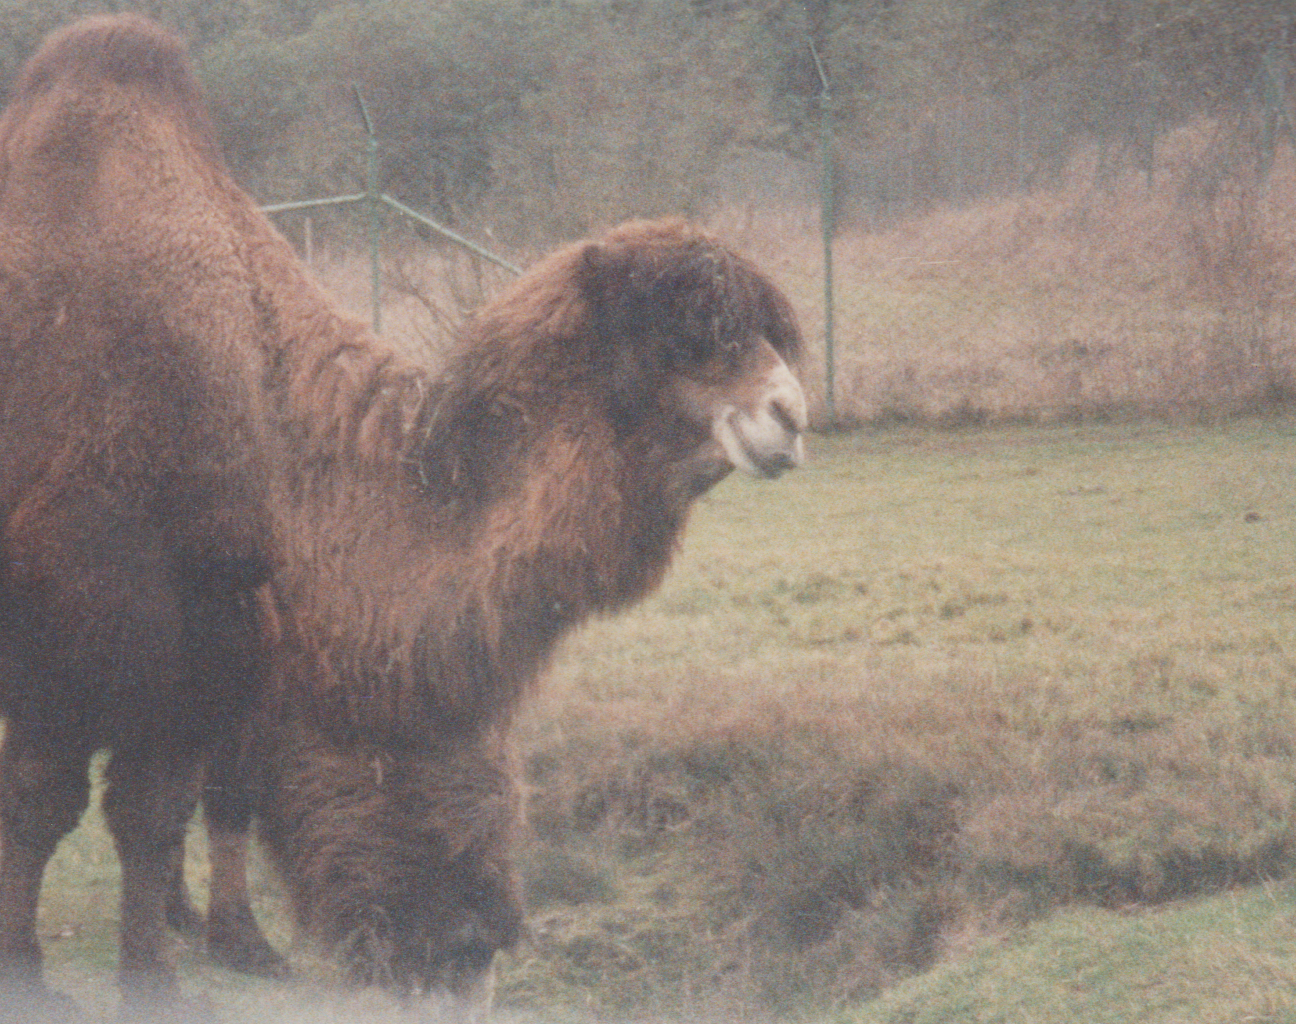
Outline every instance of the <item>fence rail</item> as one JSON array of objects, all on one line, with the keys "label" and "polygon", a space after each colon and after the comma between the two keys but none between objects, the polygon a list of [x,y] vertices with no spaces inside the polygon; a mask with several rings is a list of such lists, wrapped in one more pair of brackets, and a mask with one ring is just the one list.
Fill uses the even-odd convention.
[{"label": "fence rail", "polygon": [[435,232],[448,241],[466,250],[476,257],[487,261],[515,275],[520,275],[523,271],[512,263],[394,198],[378,190],[377,162],[378,140],[364,100],[356,87],[354,94],[367,137],[367,188],[366,192],[315,199],[291,201],[261,206],[262,213],[273,214],[364,203],[368,209],[371,274],[371,313],[374,333],[381,332],[381,272],[379,256],[380,221],[379,217],[380,207],[385,206]]}]

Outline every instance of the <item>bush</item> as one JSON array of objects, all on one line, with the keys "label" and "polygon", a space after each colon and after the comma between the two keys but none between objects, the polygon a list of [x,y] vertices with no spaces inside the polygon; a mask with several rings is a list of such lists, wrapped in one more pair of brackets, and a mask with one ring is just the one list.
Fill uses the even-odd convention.
[{"label": "bush", "polygon": [[254,186],[264,174],[269,160],[282,149],[284,139],[293,135],[297,124],[312,108],[302,81],[302,64],[290,48],[253,29],[241,29],[206,50],[198,70],[215,121],[221,147],[235,177]]}]

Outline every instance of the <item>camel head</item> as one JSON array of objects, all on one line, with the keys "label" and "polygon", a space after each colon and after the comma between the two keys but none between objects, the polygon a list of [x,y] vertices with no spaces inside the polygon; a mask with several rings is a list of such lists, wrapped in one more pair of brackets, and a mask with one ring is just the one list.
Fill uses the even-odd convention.
[{"label": "camel head", "polygon": [[509,856],[519,810],[512,756],[492,736],[452,737],[432,750],[411,751],[382,747],[343,747],[315,733],[301,730],[280,750],[279,783],[262,817],[261,834],[293,897],[303,929],[330,951],[350,984],[383,987],[423,1016],[457,1022],[484,1021],[492,996],[494,955],[517,944],[522,928],[520,886]]},{"label": "camel head", "polygon": [[679,221],[637,221],[622,225],[583,249],[580,276],[591,314],[593,333],[608,369],[616,422],[630,435],[647,423],[657,449],[674,444],[677,485],[692,498],[735,469],[761,478],[775,477],[804,460],[803,436],[807,422],[806,398],[791,366],[800,352],[800,335],[790,306],[779,290],[748,261],[714,239]]},{"label": "camel head", "polygon": [[561,249],[541,261],[469,323],[456,360],[422,415],[421,448],[415,460],[422,490],[473,508],[501,497],[536,464],[536,451],[550,451],[552,466],[569,459],[587,473],[604,454],[620,461],[622,477],[635,493],[623,495],[645,511],[649,505],[676,521],[694,499],[735,469],[760,477],[775,477],[802,462],[807,415],[806,398],[792,368],[800,354],[801,338],[791,306],[775,285],[749,261],[682,220],[628,221],[599,238]]}]

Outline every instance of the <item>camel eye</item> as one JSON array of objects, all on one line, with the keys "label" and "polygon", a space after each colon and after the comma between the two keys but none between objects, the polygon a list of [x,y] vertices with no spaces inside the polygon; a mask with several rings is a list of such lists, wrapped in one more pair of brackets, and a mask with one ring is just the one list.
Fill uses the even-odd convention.
[{"label": "camel eye", "polygon": [[712,354],[712,345],[707,341],[695,336],[686,335],[674,337],[670,349],[676,363],[681,366],[690,367],[700,366],[708,361]]}]

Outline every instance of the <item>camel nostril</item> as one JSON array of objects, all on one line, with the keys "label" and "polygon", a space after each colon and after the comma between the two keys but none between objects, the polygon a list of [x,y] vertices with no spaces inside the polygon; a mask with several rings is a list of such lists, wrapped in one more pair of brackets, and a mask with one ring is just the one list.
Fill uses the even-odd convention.
[{"label": "camel nostril", "polygon": [[770,414],[789,435],[796,436],[802,432],[802,428],[798,420],[788,408],[777,398],[770,401]]}]

